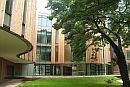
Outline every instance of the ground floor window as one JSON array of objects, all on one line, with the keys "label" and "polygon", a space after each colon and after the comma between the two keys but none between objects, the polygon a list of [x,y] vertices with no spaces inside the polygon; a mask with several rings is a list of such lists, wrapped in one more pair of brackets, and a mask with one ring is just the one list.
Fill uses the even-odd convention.
[{"label": "ground floor window", "polygon": [[67,66],[59,64],[35,64],[34,67],[34,75],[43,76],[55,75],[59,76],[60,75],[72,75],[72,67],[71,66]]},{"label": "ground floor window", "polygon": [[107,75],[105,74],[109,75],[107,74],[112,74],[112,67],[110,65],[102,64],[87,64],[86,67],[86,75]]}]

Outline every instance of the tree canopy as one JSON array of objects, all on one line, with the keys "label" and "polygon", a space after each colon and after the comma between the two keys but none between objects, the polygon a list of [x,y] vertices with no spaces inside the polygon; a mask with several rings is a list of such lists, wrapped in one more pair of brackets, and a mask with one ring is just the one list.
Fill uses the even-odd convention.
[{"label": "tree canopy", "polygon": [[[122,40],[121,46],[128,47],[128,46],[130,43],[130,41],[128,37],[130,35],[126,32],[128,32],[128,26],[129,19],[130,17],[128,7],[129,9],[128,2],[124,2],[122,1],[119,3],[120,0],[49,0],[48,8],[49,7],[50,7],[52,11],[52,16],[48,17],[51,18],[49,19],[56,18],[56,22],[53,27],[56,29],[60,29],[62,28],[64,29],[63,33],[66,34],[66,39],[71,46],[74,54],[74,58],[80,58],[84,56],[85,56],[86,44],[85,44],[87,40],[91,40],[92,41],[92,45],[100,45],[103,40],[104,45],[110,43],[99,34],[99,30],[106,34],[107,36],[111,38],[112,41],[116,41],[115,40],[120,37]],[[98,25],[99,29],[97,29],[97,27]],[[96,24],[94,23],[97,23],[97,25]]]},{"label": "tree canopy", "polygon": [[[105,46],[106,44],[110,44],[114,50],[115,53],[117,57],[117,64],[119,65],[121,76],[124,76],[123,72],[122,74],[121,72],[123,67],[124,68],[127,75],[124,78],[127,78],[127,81],[124,80],[123,77],[122,78],[127,84],[128,82],[128,72],[125,57],[123,52],[122,47],[128,47],[130,44],[130,40],[129,36],[130,36],[129,32],[130,24],[130,4],[129,0],[49,0],[48,6],[46,6],[52,10],[52,16],[48,17],[51,19],[55,18],[57,20],[56,21],[53,26],[56,29],[64,29],[63,33],[66,34],[66,39],[71,46],[72,50],[74,54],[74,58],[79,59],[77,58],[81,58],[85,56],[86,48],[87,48],[91,45],[93,45],[96,47]],[[86,41],[90,41],[89,40],[93,43],[86,45]],[[128,86],[123,86],[126,87],[130,87]],[[122,67],[121,65],[122,63]]]}]

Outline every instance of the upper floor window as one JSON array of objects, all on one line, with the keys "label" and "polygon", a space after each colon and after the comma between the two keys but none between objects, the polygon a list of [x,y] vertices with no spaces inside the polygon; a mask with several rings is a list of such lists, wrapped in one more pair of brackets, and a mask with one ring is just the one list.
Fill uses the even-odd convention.
[{"label": "upper floor window", "polygon": [[52,21],[47,18],[47,16],[41,15],[39,15],[38,20],[38,26],[44,27],[48,27],[51,28],[52,26]]},{"label": "upper floor window", "polygon": [[12,5],[13,0],[6,0],[5,12],[4,19],[4,27],[7,29],[9,29],[10,25],[11,17]]},{"label": "upper floor window", "polygon": [[47,30],[41,30],[43,31],[38,31],[37,36],[37,43],[44,44],[51,44],[51,32],[45,31]]},{"label": "upper floor window", "polygon": [[59,38],[59,30],[56,30],[56,31],[55,35],[56,34],[55,36],[56,40],[55,38],[55,43],[58,44]]},{"label": "upper floor window", "polygon": [[25,0],[24,3],[24,8],[23,15],[22,28],[22,34],[24,35],[25,34],[25,30],[26,18],[27,6],[27,0]]},{"label": "upper floor window", "polygon": [[6,4],[5,11],[6,13],[11,14],[12,8],[12,1],[14,0],[6,0]]}]

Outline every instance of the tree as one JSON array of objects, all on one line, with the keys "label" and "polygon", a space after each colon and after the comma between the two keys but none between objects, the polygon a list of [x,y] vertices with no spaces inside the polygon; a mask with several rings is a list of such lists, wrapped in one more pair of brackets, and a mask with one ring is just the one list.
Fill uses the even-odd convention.
[{"label": "tree", "polygon": [[[52,10],[52,16],[48,17],[51,19],[56,18],[56,21],[53,26],[56,29],[64,29],[63,33],[66,34],[66,39],[71,46],[74,54],[74,58],[79,59],[77,58],[82,58],[84,57],[86,48],[87,48],[91,45],[93,45],[96,47],[96,51],[98,51],[98,48],[101,46],[105,46],[106,44],[110,44],[114,51],[117,59],[116,60],[120,70],[120,74],[123,81],[123,87],[130,87],[129,77],[128,72],[127,66],[124,53],[123,51],[123,47],[128,47],[130,44],[130,40],[129,36],[130,36],[128,29],[130,28],[129,26],[130,18],[129,12],[130,14],[130,3],[126,0],[122,1],[124,0],[49,0],[48,6],[46,6]],[[89,41],[87,40],[92,41],[92,43],[86,46],[86,41]]]}]

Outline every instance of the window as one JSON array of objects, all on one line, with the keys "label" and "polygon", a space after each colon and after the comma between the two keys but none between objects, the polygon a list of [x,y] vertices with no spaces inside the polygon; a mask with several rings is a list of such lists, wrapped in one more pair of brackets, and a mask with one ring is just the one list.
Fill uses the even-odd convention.
[{"label": "window", "polygon": [[55,61],[58,62],[58,46],[55,46]]},{"label": "window", "polygon": [[130,61],[130,50],[127,50],[127,59],[129,59]]},{"label": "window", "polygon": [[9,28],[11,19],[11,15],[12,7],[12,1],[14,0],[6,0],[5,12],[4,19],[4,27]]},{"label": "window", "polygon": [[36,53],[37,57],[37,60],[36,58],[37,62],[41,61],[45,62],[46,61],[51,61],[51,47],[43,46],[37,46],[37,55]]},{"label": "window", "polygon": [[27,0],[25,0],[24,3],[24,7],[23,16],[22,29],[22,33],[24,36],[25,32],[25,27],[26,21],[26,17],[27,5]]},{"label": "window", "polygon": [[46,31],[42,31],[41,34],[41,43],[43,44],[47,44],[47,38]]},{"label": "window", "polygon": [[47,19],[43,17],[41,19],[41,23],[42,25],[40,26],[44,26],[42,27],[46,26],[46,21]]},{"label": "window", "polygon": [[40,41],[41,37],[39,33],[37,35],[37,43],[41,43],[41,39]]},{"label": "window", "polygon": [[40,48],[41,47],[37,46],[36,57],[36,61],[39,62],[40,60],[40,54],[41,56]]},{"label": "window", "polygon": [[5,12],[11,15],[12,7],[12,1],[14,0],[6,0],[6,5]]},{"label": "window", "polygon": [[55,34],[56,38],[56,39],[55,43],[58,44],[58,40],[59,36],[58,38],[59,34],[59,32],[60,31],[56,30],[56,36]]},{"label": "window", "polygon": [[38,17],[38,26],[41,26],[42,21],[41,23],[41,19],[42,18]]},{"label": "window", "polygon": [[24,7],[23,18],[23,22],[25,25],[26,21],[26,17],[27,7],[27,0],[25,0],[24,3]]},{"label": "window", "polygon": [[43,44],[47,44],[47,40],[46,31],[42,30],[40,31],[38,31],[37,38],[37,42]]},{"label": "window", "polygon": [[51,27],[52,25],[52,21],[48,19],[47,20],[47,27]]},{"label": "window", "polygon": [[47,44],[51,44],[51,32],[47,32]]},{"label": "window", "polygon": [[11,16],[6,13],[5,12],[4,19],[4,26],[8,26],[9,28],[10,24]]}]

